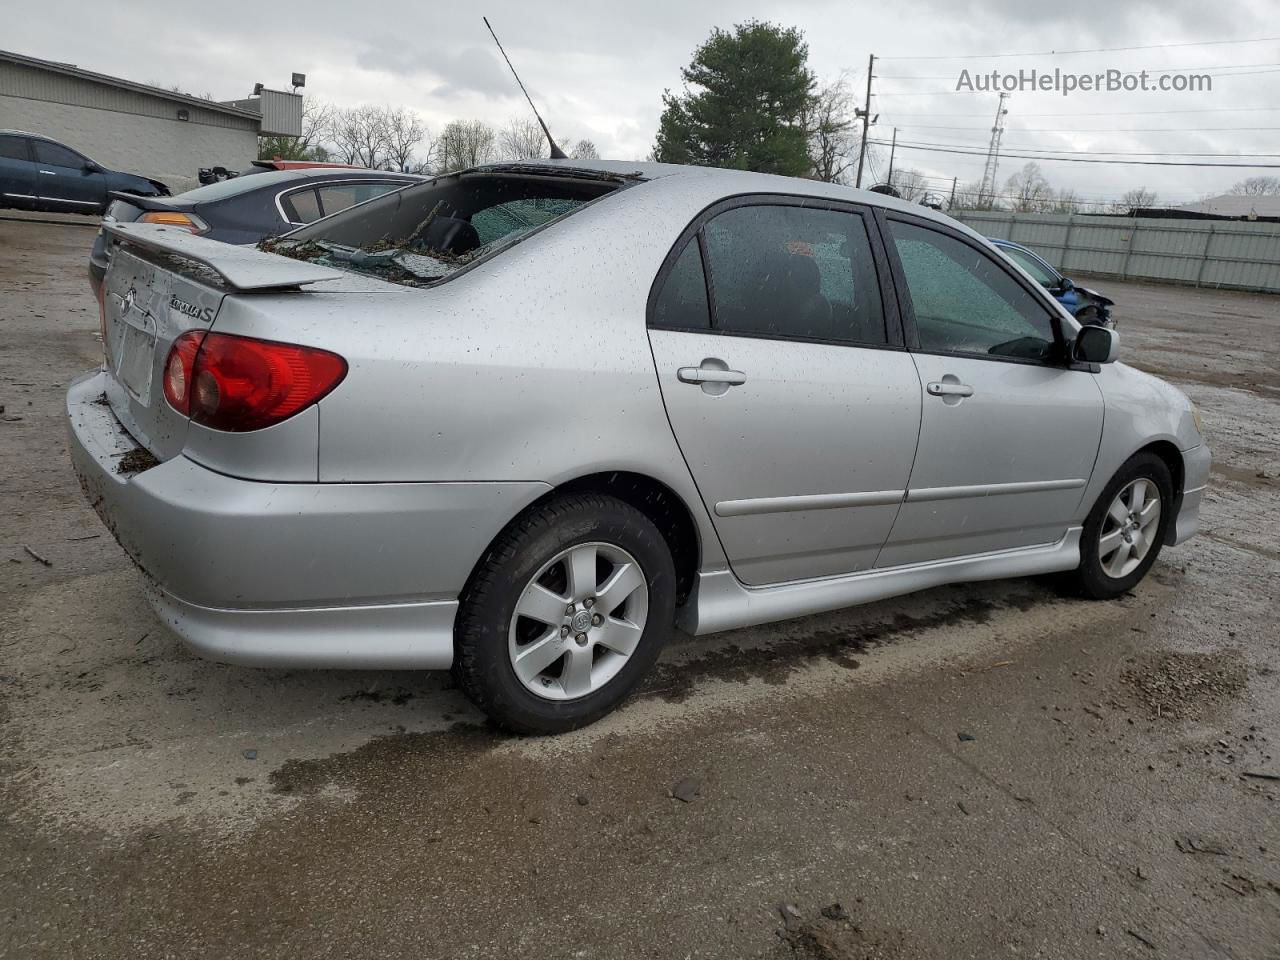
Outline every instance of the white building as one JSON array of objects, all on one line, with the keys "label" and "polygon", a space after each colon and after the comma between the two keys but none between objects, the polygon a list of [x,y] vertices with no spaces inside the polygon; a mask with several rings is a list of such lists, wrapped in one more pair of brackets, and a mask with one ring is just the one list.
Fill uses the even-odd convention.
[{"label": "white building", "polygon": [[1237,217],[1249,219],[1265,217],[1280,217],[1280,195],[1266,195],[1250,196],[1231,194],[1225,194],[1178,206],[1174,209],[1197,213],[1228,217]]},{"label": "white building", "polygon": [[164,182],[176,193],[198,185],[198,168],[218,165],[240,170],[256,157],[258,135],[297,136],[301,129],[302,96],[268,89],[251,99],[220,103],[48,61],[0,50],[0,129],[20,129],[58,140],[109,168],[129,172]]}]

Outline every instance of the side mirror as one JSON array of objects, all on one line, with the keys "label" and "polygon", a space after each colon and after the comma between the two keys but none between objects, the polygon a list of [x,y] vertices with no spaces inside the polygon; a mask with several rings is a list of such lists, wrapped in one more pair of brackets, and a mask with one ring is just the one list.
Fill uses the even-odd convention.
[{"label": "side mirror", "polygon": [[1060,291],[1064,294],[1073,290],[1075,286],[1072,280],[1067,277],[1062,277],[1059,284]]},{"label": "side mirror", "polygon": [[97,173],[102,172],[102,167],[94,161],[87,159],[83,165],[84,172],[89,173]]},{"label": "side mirror", "polygon": [[1090,325],[1081,328],[1072,346],[1072,358],[1078,362],[1102,364],[1114,362],[1118,357],[1118,334],[1110,328]]}]

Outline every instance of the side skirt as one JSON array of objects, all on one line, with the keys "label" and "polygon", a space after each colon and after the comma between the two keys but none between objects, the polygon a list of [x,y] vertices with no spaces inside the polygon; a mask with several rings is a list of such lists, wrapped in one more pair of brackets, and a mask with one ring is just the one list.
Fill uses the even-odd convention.
[{"label": "side skirt", "polygon": [[752,587],[740,583],[729,570],[699,573],[693,599],[679,611],[678,626],[689,634],[702,635],[819,613],[872,602],[950,583],[1028,576],[1074,569],[1079,563],[1079,545],[1082,528],[1073,526],[1055,543],[812,580],[796,581],[772,586]]}]

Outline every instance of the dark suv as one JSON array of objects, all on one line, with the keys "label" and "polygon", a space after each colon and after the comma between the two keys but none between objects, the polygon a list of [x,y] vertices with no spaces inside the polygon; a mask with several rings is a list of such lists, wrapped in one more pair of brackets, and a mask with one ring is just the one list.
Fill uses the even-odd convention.
[{"label": "dark suv", "polygon": [[164,184],[136,175],[109,170],[65,145],[40,135],[0,129],[0,206],[34,210],[102,214],[109,202],[108,192],[117,191],[148,197],[169,195],[169,190]]}]

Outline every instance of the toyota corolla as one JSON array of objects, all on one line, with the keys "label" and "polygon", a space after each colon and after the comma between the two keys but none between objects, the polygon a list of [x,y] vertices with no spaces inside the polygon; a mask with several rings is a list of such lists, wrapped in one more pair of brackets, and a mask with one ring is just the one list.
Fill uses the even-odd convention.
[{"label": "toyota corolla", "polygon": [[591,722],[618,705],[653,663],[675,626],[698,635],[825,611],[951,582],[1062,572],[1088,598],[1111,598],[1135,587],[1165,547],[1193,534],[1210,464],[1195,408],[1179,390],[1116,361],[1117,333],[1080,325],[1032,278],[965,226],[919,206],[840,186],[734,171],[628,163],[537,162],[476,168],[373,199],[257,249],[228,246],[161,224],[109,224],[118,245],[102,297],[105,363],[68,389],[72,457],[89,499],[144,574],[147,594],[163,621],[202,655],[248,665],[453,669],[463,689],[500,724],[520,732],[556,732]]}]

